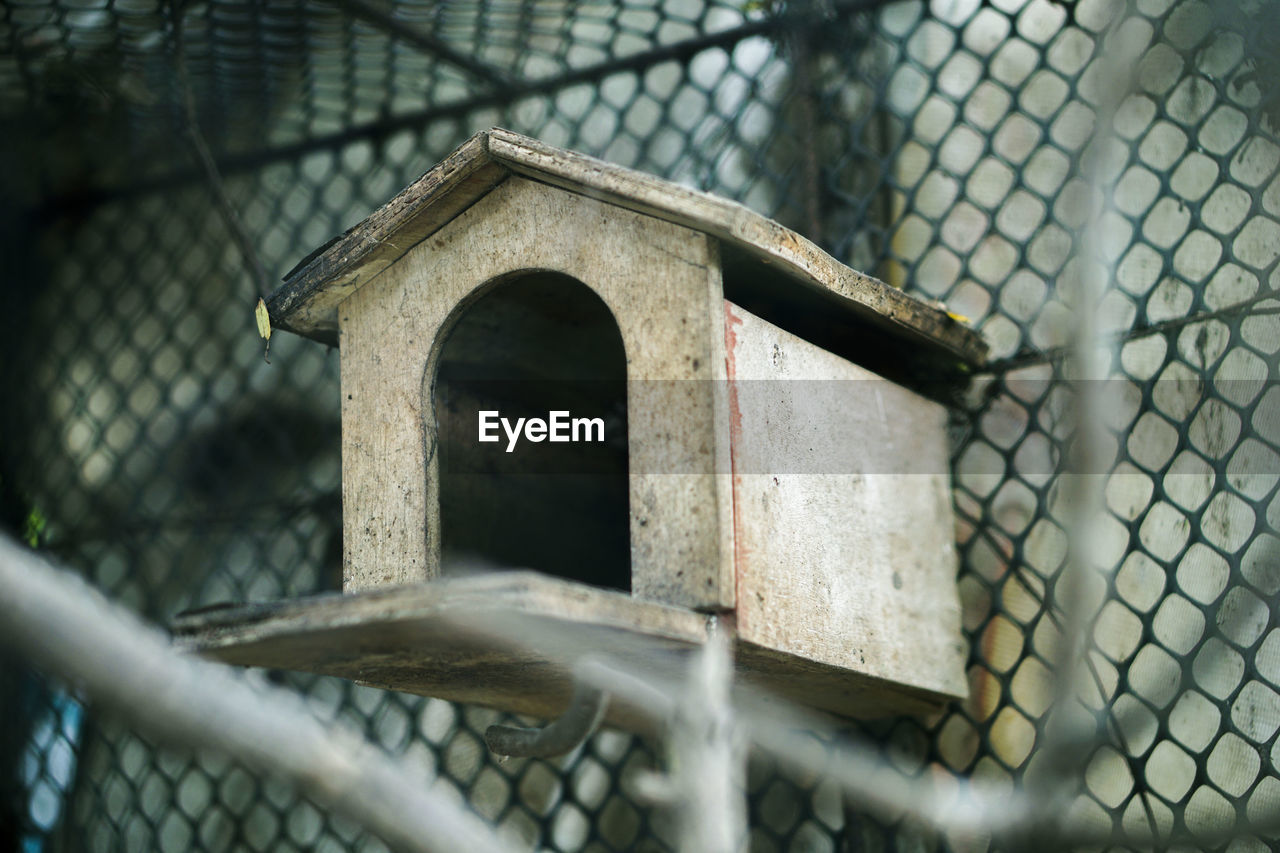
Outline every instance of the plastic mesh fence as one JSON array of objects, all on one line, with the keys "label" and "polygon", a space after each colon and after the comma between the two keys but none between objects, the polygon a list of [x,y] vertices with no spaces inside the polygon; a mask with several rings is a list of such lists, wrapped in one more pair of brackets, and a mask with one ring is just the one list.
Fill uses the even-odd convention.
[{"label": "plastic mesh fence", "polygon": [[[159,621],[193,605],[295,596],[340,585],[337,352],[283,334],[273,338],[269,365],[252,328],[256,286],[186,142],[188,100],[262,263],[273,276],[377,207],[476,130],[496,124],[736,199],[803,232],[844,262],[963,314],[993,346],[993,370],[977,378],[957,417],[954,476],[971,699],[935,719],[894,719],[862,727],[902,769],[1018,782],[1037,769],[1032,758],[1050,697],[1068,524],[1056,465],[1067,437],[1063,389],[1049,380],[1073,326],[1070,287],[1091,195],[1086,166],[1115,186],[1115,203],[1097,225],[1103,255],[1115,265],[1107,312],[1120,344],[1111,372],[1119,403],[1105,413],[1117,436],[1100,543],[1113,571],[1097,608],[1089,662],[1101,741],[1081,782],[1075,809],[1104,825],[1192,829],[1280,809],[1280,638],[1273,601],[1280,590],[1280,390],[1274,384],[1280,340],[1280,147],[1276,143],[1280,5],[1264,2],[957,0],[882,2],[402,2],[201,2],[172,7],[149,0],[19,0],[0,9],[0,107],[5,270],[0,465],[7,523],[22,527],[120,601]],[[33,850],[378,850],[382,843],[274,782],[218,758],[162,752],[9,661],[3,675],[1,842]],[[649,744],[613,731],[598,734],[573,761],[494,760],[480,739],[495,713],[313,677],[277,675],[377,741],[438,771],[475,810],[527,846],[563,850],[666,849],[672,829],[631,787],[635,771],[657,765]],[[756,760],[748,777],[753,851],[984,849],[986,843],[865,817],[829,779],[788,775]],[[1115,27],[1148,44],[1097,163],[1083,160],[1106,79],[1098,59]],[[1275,841],[1243,837],[1230,850],[1269,849]],[[176,67],[179,30],[188,87]]]}]

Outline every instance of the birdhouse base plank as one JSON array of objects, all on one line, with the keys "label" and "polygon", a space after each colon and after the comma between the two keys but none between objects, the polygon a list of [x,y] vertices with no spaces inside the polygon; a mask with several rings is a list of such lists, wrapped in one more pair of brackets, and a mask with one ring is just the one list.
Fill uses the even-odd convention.
[{"label": "birdhouse base plank", "polygon": [[[173,625],[176,646],[231,664],[300,671],[345,678],[371,686],[500,708],[543,718],[558,716],[569,703],[573,665],[587,655],[615,661],[623,668],[677,684],[686,677],[688,656],[706,641],[712,616],[529,572],[504,572],[438,579],[427,583],[343,595],[329,594],[275,603],[246,605],[178,616]],[[812,708],[856,718],[933,713],[952,697],[913,689],[738,640],[734,658],[743,683]],[[649,712],[611,700],[607,720],[623,728],[644,731]],[[725,630],[733,631],[732,619],[720,617]]]}]

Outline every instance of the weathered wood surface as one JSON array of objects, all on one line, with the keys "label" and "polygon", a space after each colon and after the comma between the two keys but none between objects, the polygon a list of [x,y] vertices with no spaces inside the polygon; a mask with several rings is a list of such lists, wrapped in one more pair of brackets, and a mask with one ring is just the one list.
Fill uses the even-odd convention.
[{"label": "weathered wood surface", "polygon": [[725,302],[732,438],[734,527],[738,633],[742,639],[808,660],[954,697],[968,694],[955,574],[957,569],[943,408]]},{"label": "weathered wood surface", "polygon": [[645,173],[620,167],[579,153],[556,148],[497,127],[489,132],[488,149],[490,156],[517,172],[630,209],[707,233],[771,266],[780,275],[776,287],[798,286],[822,288],[842,297],[852,317],[876,323],[887,323],[922,346],[942,349],[961,362],[978,364],[985,360],[987,346],[976,333],[949,317],[946,312],[840,263],[808,239],[736,202],[681,186]]},{"label": "weathered wood surface", "polygon": [[[232,664],[294,670],[348,678],[372,686],[490,706],[541,717],[556,717],[568,703],[573,665],[587,655],[606,656],[628,669],[677,684],[684,682],[687,655],[707,642],[708,616],[524,571],[444,579],[424,584],[198,613],[179,618],[172,627],[178,646]],[[937,711],[945,696],[850,673],[739,641],[736,645],[737,670],[745,683],[813,708],[856,718]],[[616,700],[610,703],[607,720],[626,728],[644,730],[646,713]],[[745,701],[760,701],[751,693]]]},{"label": "weathered wood surface", "polygon": [[285,283],[268,298],[267,305],[273,326],[332,344],[338,341],[337,305],[361,287],[507,177],[510,171],[487,156],[485,133],[472,137],[444,160],[364,220],[313,255],[309,256],[285,277]]},{"label": "weathered wood surface", "polygon": [[431,579],[440,571],[439,479],[432,383],[444,334],[482,285],[523,270],[553,271],[577,279],[602,299],[617,322],[626,353],[632,592],[642,598],[700,609],[729,609],[735,604],[728,517],[728,432],[724,402],[709,390],[723,383],[725,368],[722,293],[715,243],[704,234],[523,178],[512,176],[384,272],[374,286],[360,288],[343,303],[340,314],[345,590]]},{"label": "weathered wood surface", "polygon": [[843,265],[802,236],[736,203],[583,155],[549,146],[527,137],[497,128],[475,135],[457,151],[333,244],[286,277],[286,282],[267,303],[274,324],[329,343],[336,341],[336,304],[514,173],[702,232],[726,243],[726,248],[745,253],[772,270],[768,285],[783,294],[794,286],[833,293],[852,324],[869,322],[895,331],[911,345],[945,360],[976,366],[985,360],[987,348],[980,336],[935,307]]}]

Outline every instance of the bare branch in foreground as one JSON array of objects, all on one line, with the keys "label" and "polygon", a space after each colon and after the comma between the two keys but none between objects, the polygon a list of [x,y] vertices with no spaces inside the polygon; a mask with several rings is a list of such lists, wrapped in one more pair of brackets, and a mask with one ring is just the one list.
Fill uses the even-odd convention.
[{"label": "bare branch in foreground", "polygon": [[141,731],[171,744],[220,750],[256,769],[285,777],[318,802],[360,822],[394,848],[409,851],[456,851],[495,853],[509,849],[477,818],[430,788],[431,779],[375,748],[351,731],[321,724],[297,696],[279,688],[254,685],[232,675],[232,669],[179,654],[171,648],[166,636],[107,600],[77,576],[57,569],[4,535],[0,540],[0,642],[17,647],[42,669],[81,690],[91,700],[115,710]]},{"label": "bare branch in foreground", "polygon": [[694,656],[669,732],[669,783],[680,836],[679,849],[688,853],[732,853],[742,848],[746,837],[745,779],[746,748],[738,730],[732,705],[733,660],[729,633],[713,624],[707,645]]},{"label": "bare branch in foreground", "polygon": [[[1053,580],[1052,599],[1060,606],[1062,630],[1052,667],[1054,673],[1051,702],[1043,721],[1037,750],[1041,771],[1026,777],[1036,824],[1059,822],[1080,790],[1091,751],[1073,748],[1097,732],[1103,714],[1089,711],[1080,700],[1092,683],[1089,662],[1097,614],[1104,603],[1109,562],[1103,551],[1106,510],[1105,496],[1106,474],[1114,469],[1114,447],[1105,416],[1110,402],[1104,394],[1117,350],[1116,341],[1101,334],[1107,292],[1115,274],[1115,262],[1105,253],[1104,214],[1114,210],[1115,179],[1107,177],[1103,162],[1119,104],[1132,88],[1133,73],[1146,45],[1125,27],[1129,14],[1119,10],[1094,48],[1104,79],[1111,81],[1097,105],[1097,120],[1081,166],[1093,191],[1084,203],[1083,225],[1075,253],[1073,353],[1074,375],[1069,377],[1074,385],[1073,451],[1059,476],[1069,502],[1067,559]],[[1142,802],[1152,833],[1156,830],[1155,817],[1145,797]]]},{"label": "bare branch in foreground", "polygon": [[[903,770],[883,755],[880,745],[852,735],[841,722],[821,712],[803,708],[741,680],[733,687],[732,712],[744,743],[791,770],[832,780],[858,808],[887,821],[909,820],[957,839],[983,839],[1005,849],[1066,850],[1097,845],[1117,845],[1139,849],[1164,849],[1180,844],[1195,849],[1222,843],[1246,834],[1269,838],[1280,832],[1280,809],[1252,809],[1232,822],[1207,821],[1182,828],[1163,827],[1141,820],[1121,826],[1099,822],[1073,811],[1071,798],[1055,793],[1056,811],[1047,812],[1039,791],[1001,781],[966,778],[937,765],[912,773]],[[688,684],[662,645],[637,639],[626,649],[627,659],[593,653],[574,666],[574,679],[609,693],[612,699],[644,712],[655,728],[674,738],[673,721],[677,720]],[[575,637],[551,624],[497,618],[490,614],[465,616],[465,625],[514,648],[563,646]],[[638,792],[658,805],[675,805],[681,793],[667,777],[637,779]],[[1089,755],[1106,741],[1089,732],[1085,738],[1056,746]],[[693,756],[673,747],[676,760],[687,763]],[[1067,790],[1080,780],[1059,779]],[[644,660],[660,665],[639,667],[634,662]]]}]

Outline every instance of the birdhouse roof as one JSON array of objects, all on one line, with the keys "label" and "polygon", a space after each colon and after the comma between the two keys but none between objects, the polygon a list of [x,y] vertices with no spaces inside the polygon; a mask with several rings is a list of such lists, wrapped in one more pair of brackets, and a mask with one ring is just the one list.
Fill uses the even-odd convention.
[{"label": "birdhouse roof", "polygon": [[987,348],[980,336],[942,309],[841,264],[805,237],[737,203],[571,151],[557,148],[508,130],[494,128],[471,137],[453,153],[356,226],[309,255],[285,277],[284,283],[266,302],[273,325],[333,345],[337,340],[337,307],[340,302],[509,177],[520,176],[700,231],[719,240],[728,299],[739,289],[746,300],[775,313],[801,315],[821,324],[828,335],[872,330],[877,349],[889,348],[930,363],[965,372],[985,361]]}]

